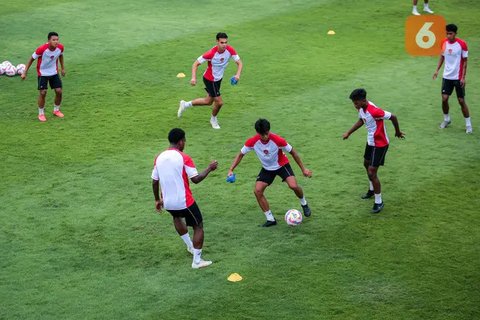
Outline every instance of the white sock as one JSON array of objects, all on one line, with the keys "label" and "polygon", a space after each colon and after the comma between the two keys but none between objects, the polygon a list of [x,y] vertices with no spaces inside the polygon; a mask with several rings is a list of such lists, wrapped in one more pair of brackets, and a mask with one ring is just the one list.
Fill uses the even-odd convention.
[{"label": "white sock", "polygon": [[413,10],[411,11],[417,11],[417,6],[415,5],[413,5]]},{"label": "white sock", "polygon": [[271,211],[272,210],[269,210],[265,212],[264,213],[266,217],[267,221],[275,221],[275,219]]},{"label": "white sock", "polygon": [[375,194],[375,203],[378,204],[382,203],[382,200],[381,193],[377,194]]},{"label": "white sock", "polygon": [[448,113],[443,115],[444,117],[444,121],[449,122],[450,120],[450,116]]},{"label": "white sock", "polygon": [[300,204],[303,206],[305,206],[307,203],[306,199],[304,198],[306,197],[304,197],[300,199]]},{"label": "white sock", "polygon": [[184,106],[186,107],[184,108],[188,108],[193,106],[192,101],[187,101],[189,102],[185,102]]},{"label": "white sock", "polygon": [[217,122],[218,121],[216,116],[213,116],[212,114],[211,119],[210,121],[215,122]]},{"label": "white sock", "polygon": [[193,244],[188,233],[188,232],[180,237],[182,238],[182,239],[188,248],[193,248]]},{"label": "white sock", "polygon": [[54,111],[59,111],[60,110],[60,106],[54,105]]},{"label": "white sock", "polygon": [[471,118],[469,117],[467,118],[465,118],[466,127],[467,126],[471,126],[469,127],[473,126],[471,124]]},{"label": "white sock", "polygon": [[202,249],[195,249],[194,247],[193,251],[194,255],[193,256],[193,262],[198,264],[199,263],[201,259]]},{"label": "white sock", "polygon": [[39,115],[44,115],[44,108],[38,108]]},{"label": "white sock", "polygon": [[369,190],[372,191],[374,190],[373,184],[370,180],[369,182]]}]

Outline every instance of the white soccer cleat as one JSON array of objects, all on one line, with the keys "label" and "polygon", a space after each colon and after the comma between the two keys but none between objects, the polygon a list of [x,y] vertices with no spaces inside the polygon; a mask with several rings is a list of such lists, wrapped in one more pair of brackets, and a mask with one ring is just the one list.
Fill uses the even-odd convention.
[{"label": "white soccer cleat", "polygon": [[416,10],[418,9],[413,9],[412,12],[413,15],[419,16],[421,14]]},{"label": "white soccer cleat", "polygon": [[199,263],[192,262],[192,268],[195,269],[203,268],[211,265],[212,263],[212,261],[208,261],[200,259]]},{"label": "white soccer cleat", "polygon": [[472,126],[466,126],[466,134],[472,134],[473,132]]},{"label": "white soccer cleat", "polygon": [[440,129],[442,129],[446,128],[450,125],[451,121],[442,121],[442,123],[440,125]]},{"label": "white soccer cleat", "polygon": [[179,104],[179,107],[177,113],[178,118],[179,118],[183,115],[182,114],[185,110],[185,101],[183,100],[181,100]]},{"label": "white soccer cleat", "polygon": [[428,13],[433,14],[434,12],[428,7],[424,7],[423,11]]},{"label": "white soccer cleat", "polygon": [[217,120],[212,120],[211,118],[210,122],[213,129],[220,129],[221,127],[219,125]]}]

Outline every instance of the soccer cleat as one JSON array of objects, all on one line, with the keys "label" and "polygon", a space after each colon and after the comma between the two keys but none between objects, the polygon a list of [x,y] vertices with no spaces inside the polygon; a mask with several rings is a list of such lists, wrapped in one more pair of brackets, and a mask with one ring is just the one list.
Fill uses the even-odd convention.
[{"label": "soccer cleat", "polygon": [[203,268],[208,266],[212,264],[212,261],[209,261],[201,259],[198,263],[192,262],[192,268],[195,269]]},{"label": "soccer cleat", "polygon": [[367,193],[361,196],[361,199],[369,199],[373,197],[374,195],[374,191],[372,190],[368,190]]},{"label": "soccer cleat", "polygon": [[428,7],[424,7],[423,11],[428,13],[433,14],[434,12]]},{"label": "soccer cleat", "polygon": [[217,120],[212,120],[211,118],[210,123],[213,129],[220,129],[220,127]]},{"label": "soccer cleat", "polygon": [[451,123],[451,121],[442,121],[442,123],[440,125],[440,129],[443,129],[448,127]]},{"label": "soccer cleat", "polygon": [[185,110],[185,101],[183,100],[181,100],[179,104],[179,107],[177,112],[177,116],[179,119],[182,115],[182,114]]},{"label": "soccer cleat", "polygon": [[371,212],[374,213],[379,213],[384,208],[384,204],[383,202],[379,204],[375,203],[373,207]]},{"label": "soccer cleat", "polygon": [[305,216],[306,217],[310,217],[311,215],[311,210],[308,205],[308,204],[304,205],[301,205],[303,210],[303,212]]},{"label": "soccer cleat", "polygon": [[473,131],[472,126],[466,126],[466,134],[472,134]]},{"label": "soccer cleat", "polygon": [[44,114],[40,114],[42,115],[38,115],[38,118],[40,122],[46,122],[47,120]]},{"label": "soccer cleat", "polygon": [[413,9],[412,12],[413,15],[419,16],[421,14],[416,10],[418,9]]},{"label": "soccer cleat", "polygon": [[267,220],[263,225],[260,226],[265,227],[269,227],[273,226],[277,224],[277,221],[276,220],[272,221]]},{"label": "soccer cleat", "polygon": [[60,118],[64,118],[64,114],[59,110],[57,111],[53,111],[53,115]]}]

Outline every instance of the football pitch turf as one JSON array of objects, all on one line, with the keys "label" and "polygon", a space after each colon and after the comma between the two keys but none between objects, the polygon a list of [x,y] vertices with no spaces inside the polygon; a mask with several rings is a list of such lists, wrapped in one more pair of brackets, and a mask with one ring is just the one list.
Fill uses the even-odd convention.
[{"label": "football pitch turf", "polygon": [[[25,63],[35,48],[45,42],[48,31],[57,31],[65,47],[64,120],[52,117],[53,91],[47,93],[47,123],[37,121],[35,61],[25,81],[0,75],[1,130],[0,205],[0,319],[480,319],[480,114],[479,109],[480,87],[480,5],[477,0],[430,1],[432,10],[459,26],[458,36],[469,44],[466,100],[470,107],[474,133],[466,136],[464,121],[454,95],[451,100],[452,126],[442,131],[437,127],[441,121],[440,80],[431,80],[439,57],[411,57],[404,51],[404,24],[411,11],[411,1],[248,0],[235,2],[143,0],[139,1],[47,0],[36,6],[24,0],[2,2],[0,13],[0,62]],[[192,271],[190,255],[173,228],[169,213],[155,213],[150,176],[155,155],[167,147],[166,135],[172,127],[182,127],[187,133],[186,153],[191,155],[200,171],[212,160],[218,160],[220,168],[191,190],[204,215],[205,234],[204,258],[214,260],[212,267]],[[287,227],[282,216],[289,208],[301,208],[293,192],[277,179],[265,194],[280,225],[270,228],[257,227],[265,220],[252,192],[260,165],[254,154],[248,154],[237,169],[237,183],[228,185],[225,180],[229,166],[247,138],[254,134],[253,124],[260,116],[271,120],[272,131],[285,137],[315,176],[305,179],[291,157],[292,166],[314,213],[298,227]],[[395,139],[392,123],[386,123],[391,143],[385,166],[379,169],[385,208],[378,216],[370,213],[373,202],[359,199],[368,187],[362,161],[366,132],[362,127],[345,142],[340,136],[357,120],[357,113],[347,95],[356,87],[365,87],[372,102],[397,115],[405,140]],[[218,117],[222,130],[211,129],[209,107],[188,109],[180,120],[176,115],[179,99],[189,100],[204,95],[203,85],[189,86],[192,61],[215,44],[215,33],[225,31],[245,64],[240,82],[234,88],[225,80],[221,89],[225,104]],[[240,283],[227,282],[228,275],[237,272],[245,278]],[[235,63],[230,61],[224,80],[235,73]],[[198,71],[199,83],[205,66]],[[188,77],[175,78],[180,71]]]}]

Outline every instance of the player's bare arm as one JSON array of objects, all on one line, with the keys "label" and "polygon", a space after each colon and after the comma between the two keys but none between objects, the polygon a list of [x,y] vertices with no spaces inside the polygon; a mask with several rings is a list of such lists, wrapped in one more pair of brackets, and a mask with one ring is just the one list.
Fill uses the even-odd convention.
[{"label": "player's bare arm", "polygon": [[198,175],[193,177],[190,179],[193,183],[197,184],[204,180],[208,175],[211,171],[217,170],[218,162],[215,160],[211,162],[205,170]]},{"label": "player's bare arm", "polygon": [[227,176],[231,176],[233,174],[233,170],[239,165],[243,158],[244,154],[240,152],[235,156],[235,159],[233,159],[233,162],[228,171],[228,172]]},{"label": "player's bare arm", "polygon": [[160,192],[159,181],[157,180],[152,179],[152,186],[153,192],[155,199],[155,209],[160,213],[163,207],[163,200],[161,197]]},{"label": "player's bare arm", "polygon": [[238,61],[235,61],[237,65],[237,71],[234,77],[238,81],[240,78],[241,73],[243,68],[243,64],[240,58]]},{"label": "player's bare arm", "polygon": [[398,121],[397,117],[393,114],[392,113],[390,119],[395,129],[395,136],[399,138],[405,138],[405,134],[400,130]]},{"label": "player's bare arm", "polygon": [[460,79],[460,82],[462,87],[465,86],[466,82],[467,63],[468,59],[467,58],[463,58],[463,62],[464,62],[463,66],[462,75]]},{"label": "player's bare arm", "polygon": [[362,124],[364,124],[362,119],[359,119],[349,130],[342,135],[343,139],[348,139],[348,138],[350,135],[361,127],[364,125]]},{"label": "player's bare arm", "polygon": [[190,84],[193,86],[195,86],[197,81],[197,76],[196,76],[198,68],[200,64],[196,59],[192,66],[192,77],[190,81]]},{"label": "player's bare arm", "polygon": [[433,76],[433,80],[437,79],[438,73],[440,69],[443,64],[444,60],[444,56],[442,55],[440,55],[439,61],[437,67],[437,68]]},{"label": "player's bare arm", "polygon": [[304,166],[302,161],[298,153],[297,152],[293,147],[292,149],[290,152],[290,153],[302,171],[302,174],[306,177],[312,177],[312,171],[308,169]]},{"label": "player's bare arm", "polygon": [[63,78],[66,74],[66,71],[64,65],[64,60],[63,55],[60,55],[59,58],[59,60],[61,68],[61,74]]},{"label": "player's bare arm", "polygon": [[30,67],[34,60],[33,57],[30,57],[29,60],[28,60],[24,71],[21,75],[21,79],[24,80],[26,78],[27,74],[28,71]]}]

